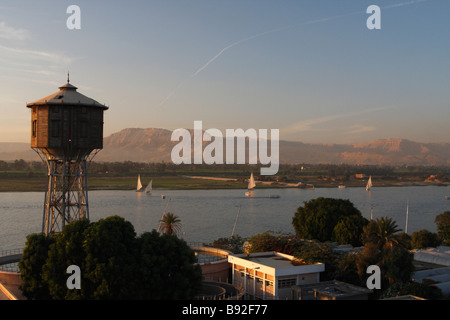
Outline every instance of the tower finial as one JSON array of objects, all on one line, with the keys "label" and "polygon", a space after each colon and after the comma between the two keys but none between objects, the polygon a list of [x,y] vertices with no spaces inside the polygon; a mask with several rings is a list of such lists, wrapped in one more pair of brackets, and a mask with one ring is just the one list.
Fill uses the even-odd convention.
[{"label": "tower finial", "polygon": [[69,71],[68,70],[67,77],[67,83],[69,83],[70,79],[69,75]]}]

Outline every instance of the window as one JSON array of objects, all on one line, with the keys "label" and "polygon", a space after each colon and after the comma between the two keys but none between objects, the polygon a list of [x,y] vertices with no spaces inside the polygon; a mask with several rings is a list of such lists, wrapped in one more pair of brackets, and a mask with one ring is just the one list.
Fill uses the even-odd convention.
[{"label": "window", "polygon": [[33,120],[32,123],[32,136],[35,137],[36,137],[37,133],[37,120]]},{"label": "window", "polygon": [[287,279],[279,279],[278,282],[278,288],[289,288],[294,285],[296,285],[296,278],[291,278]]}]

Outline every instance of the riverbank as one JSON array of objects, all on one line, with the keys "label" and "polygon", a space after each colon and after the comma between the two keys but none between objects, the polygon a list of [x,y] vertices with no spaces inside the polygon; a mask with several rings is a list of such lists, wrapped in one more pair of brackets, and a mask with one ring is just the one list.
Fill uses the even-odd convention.
[{"label": "riverbank", "polygon": [[[141,175],[141,182],[145,187],[152,179],[153,189],[158,190],[184,190],[207,189],[246,189],[248,184],[247,179],[240,177],[223,177],[176,174],[154,174],[149,174]],[[337,188],[340,186],[348,188],[357,187],[365,187],[367,182],[366,179],[353,179],[346,181],[332,181],[331,179],[323,178],[321,179],[309,179],[305,182],[299,181],[256,181],[256,188]],[[45,191],[47,187],[47,178],[45,173],[39,174],[9,174],[0,176],[0,192],[14,192]],[[93,175],[88,177],[88,182],[89,190],[132,190],[136,189],[137,178],[136,174],[124,176],[114,176],[113,175]],[[381,177],[373,177],[374,188],[379,187],[431,186],[448,186],[450,183],[446,182],[432,182],[415,179],[392,180]]]}]

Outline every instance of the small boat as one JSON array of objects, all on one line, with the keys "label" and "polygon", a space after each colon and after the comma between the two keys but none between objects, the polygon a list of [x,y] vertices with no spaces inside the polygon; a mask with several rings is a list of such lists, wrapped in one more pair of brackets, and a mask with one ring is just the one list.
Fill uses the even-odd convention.
[{"label": "small boat", "polygon": [[340,189],[344,189],[347,187],[344,185],[339,185],[338,188]]},{"label": "small boat", "polygon": [[256,185],[253,175],[253,173],[252,172],[249,180],[248,189],[248,190],[245,194],[246,197],[253,197],[254,195],[254,189]]},{"label": "small boat", "polygon": [[445,196],[445,200],[450,200],[450,196]]},{"label": "small boat", "polygon": [[371,189],[373,185],[372,184],[372,180],[370,175],[368,182],[366,186],[366,191],[371,191]]},{"label": "small boat", "polygon": [[136,192],[143,192],[144,190],[141,182],[140,175],[138,175],[137,186]]},{"label": "small boat", "polygon": [[161,195],[161,199],[165,199],[167,197],[165,195]]},{"label": "small boat", "polygon": [[151,180],[145,189],[145,193],[150,194],[151,194],[152,188],[152,180]]}]

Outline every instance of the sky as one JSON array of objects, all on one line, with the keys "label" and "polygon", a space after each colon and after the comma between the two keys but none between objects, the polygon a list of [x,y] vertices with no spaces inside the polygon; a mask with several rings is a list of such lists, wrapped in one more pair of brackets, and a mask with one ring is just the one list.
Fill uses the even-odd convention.
[{"label": "sky", "polygon": [[[69,70],[70,81],[82,93],[110,107],[105,113],[104,136],[128,128],[193,128],[194,120],[201,120],[205,129],[280,129],[280,140],[300,141],[307,143],[345,143],[368,142],[378,139],[401,138],[421,142],[450,142],[450,0],[440,0],[156,0],[108,1],[60,0],[1,0],[0,8],[0,142],[29,142],[31,116],[26,104],[58,91],[58,87],[66,82]],[[372,14],[365,12],[370,5],[379,5],[381,29],[370,30],[366,23]],[[71,4],[80,7],[80,29],[69,29],[66,22],[72,16],[66,10]]]}]

